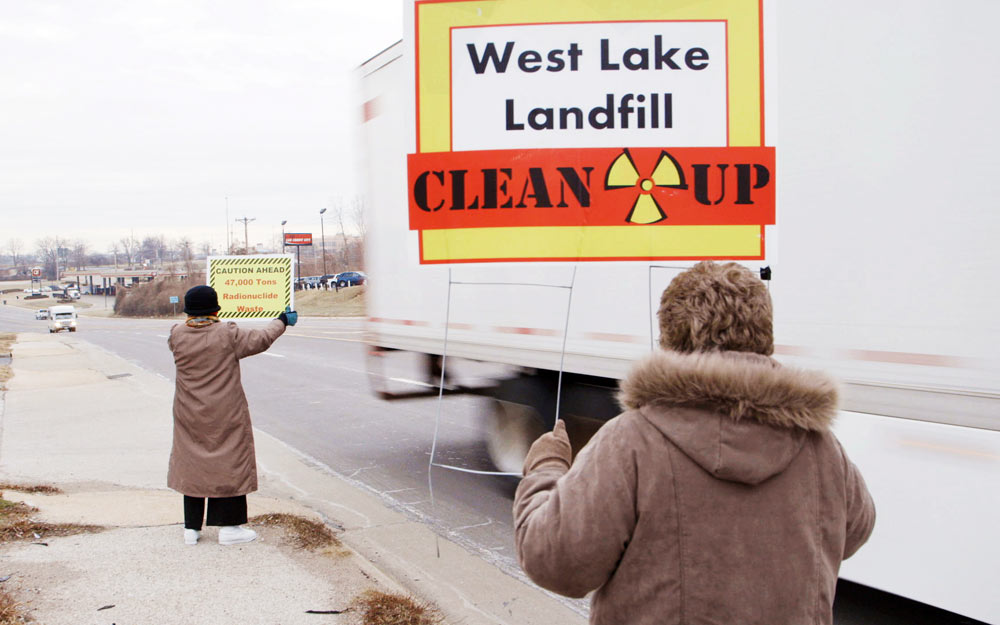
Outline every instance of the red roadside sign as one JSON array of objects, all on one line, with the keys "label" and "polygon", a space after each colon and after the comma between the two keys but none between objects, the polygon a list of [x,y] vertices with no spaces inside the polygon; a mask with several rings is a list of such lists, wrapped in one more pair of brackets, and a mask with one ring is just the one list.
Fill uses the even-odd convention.
[{"label": "red roadside sign", "polygon": [[287,246],[312,246],[312,233],[285,233],[284,238],[284,244]]}]

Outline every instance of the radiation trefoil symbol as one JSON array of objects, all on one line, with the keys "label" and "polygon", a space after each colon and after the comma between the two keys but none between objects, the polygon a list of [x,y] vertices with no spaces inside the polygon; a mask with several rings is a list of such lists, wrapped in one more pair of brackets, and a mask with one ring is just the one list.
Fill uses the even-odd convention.
[{"label": "radiation trefoil symbol", "polygon": [[637,224],[654,224],[668,217],[653,194],[653,188],[660,187],[682,189],[687,188],[683,171],[677,161],[667,151],[662,151],[651,174],[647,178],[641,175],[628,149],[624,149],[621,155],[616,158],[608,170],[604,188],[609,190],[635,188],[638,193],[625,222]]}]

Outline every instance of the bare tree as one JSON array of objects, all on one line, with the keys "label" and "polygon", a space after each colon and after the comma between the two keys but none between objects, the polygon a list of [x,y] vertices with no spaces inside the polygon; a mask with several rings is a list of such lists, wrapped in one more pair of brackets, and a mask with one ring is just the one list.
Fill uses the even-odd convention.
[{"label": "bare tree", "polygon": [[366,229],[366,223],[365,206],[363,198],[357,196],[352,200],[351,209],[351,222],[357,234],[356,238],[353,242],[351,255],[355,260],[355,269],[364,269],[365,247],[367,230]]},{"label": "bare tree", "polygon": [[191,240],[186,237],[182,237],[175,243],[175,247],[178,258],[184,263],[185,271],[189,277],[194,271],[194,246]]},{"label": "bare tree", "polygon": [[351,224],[354,228],[355,232],[364,240],[366,233],[365,206],[364,201],[361,197],[353,197],[351,204],[350,214],[351,220]]},{"label": "bare tree", "polygon": [[111,260],[106,254],[99,252],[94,252],[87,255],[87,259],[86,261],[88,265],[98,267],[110,264]]},{"label": "bare tree", "polygon": [[61,251],[66,249],[65,242],[57,236],[52,237],[46,237],[36,241],[36,246],[39,258],[42,263],[45,276],[50,279],[58,280],[59,263],[61,258]]},{"label": "bare tree", "polygon": [[119,252],[130,269],[132,265],[137,259],[139,251],[139,242],[131,233],[129,236],[121,238],[118,243]]},{"label": "bare tree", "polygon": [[199,244],[199,250],[206,258],[211,255],[212,249],[210,241],[204,241]]},{"label": "bare tree", "polygon": [[72,243],[70,250],[70,259],[73,265],[78,269],[82,269],[85,265],[87,261],[88,249],[87,243],[79,238]]},{"label": "bare tree", "polygon": [[344,268],[348,270],[351,269],[348,254],[348,242],[345,227],[345,207],[342,202],[338,201],[335,203],[334,214],[337,222],[342,243],[341,255]]},{"label": "bare tree", "polygon": [[113,254],[115,267],[117,270],[119,261],[119,256],[121,253],[121,246],[117,243],[113,243],[109,249],[109,253]]},{"label": "bare tree", "polygon": [[164,235],[151,235],[143,238],[136,260],[138,262],[145,260],[151,261],[155,266],[161,264],[167,248],[167,244]]},{"label": "bare tree", "polygon": [[11,256],[12,267],[13,265],[17,269],[23,249],[23,241],[18,238],[10,238],[7,243],[7,249]]}]

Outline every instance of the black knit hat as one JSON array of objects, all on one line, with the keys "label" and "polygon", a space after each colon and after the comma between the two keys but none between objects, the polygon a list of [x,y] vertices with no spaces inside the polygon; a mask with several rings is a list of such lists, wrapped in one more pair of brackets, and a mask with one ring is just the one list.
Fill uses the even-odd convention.
[{"label": "black knit hat", "polygon": [[204,315],[210,315],[218,312],[220,308],[216,291],[211,286],[201,285],[192,288],[185,293],[184,302],[184,312],[189,315],[195,316]]}]

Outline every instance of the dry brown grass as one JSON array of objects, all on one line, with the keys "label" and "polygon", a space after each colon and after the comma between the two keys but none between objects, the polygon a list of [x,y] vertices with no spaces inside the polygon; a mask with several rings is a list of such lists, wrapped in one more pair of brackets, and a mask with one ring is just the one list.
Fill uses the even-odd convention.
[{"label": "dry brown grass", "polygon": [[[6,355],[11,353],[11,349],[16,340],[16,334],[4,332],[0,334],[0,355]],[[13,377],[13,369],[8,365],[0,365],[0,391],[6,387],[5,383]]]},{"label": "dry brown grass", "polygon": [[66,536],[84,533],[101,532],[104,528],[98,526],[58,523],[50,523],[33,520],[32,516],[39,510],[20,502],[11,502],[0,498],[0,545],[21,540],[42,540],[49,537]]},{"label": "dry brown grass", "polygon": [[365,294],[367,289],[365,285],[343,288],[338,292],[334,290],[300,290],[295,292],[295,309],[301,316],[362,317],[366,315]]},{"label": "dry brown grass", "polygon": [[0,492],[10,490],[26,493],[54,495],[63,493],[63,491],[57,487],[44,484],[29,485],[4,482],[0,482]]},{"label": "dry brown grass", "polygon": [[[41,541],[47,537],[96,532],[104,529],[96,526],[69,524],[54,524],[35,521],[31,518],[38,510],[23,503],[6,501],[0,492],[0,546],[18,540]],[[23,625],[35,622],[27,610],[26,605],[21,602],[11,593],[0,587],[0,625]],[[50,494],[60,494],[62,490],[48,485],[28,485],[0,483],[0,490],[16,490],[20,492]]]},{"label": "dry brown grass", "polygon": [[0,625],[20,625],[32,622],[31,618],[27,613],[25,606],[18,601],[11,594],[0,588]]},{"label": "dry brown grass", "polygon": [[332,531],[324,524],[295,515],[282,513],[259,515],[250,519],[248,523],[282,528],[293,541],[297,547],[310,550],[339,549],[341,544]]},{"label": "dry brown grass", "polygon": [[418,602],[407,596],[370,590],[355,599],[354,608],[361,613],[364,625],[436,625],[443,622],[443,618],[433,606],[422,602]]}]

